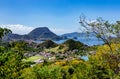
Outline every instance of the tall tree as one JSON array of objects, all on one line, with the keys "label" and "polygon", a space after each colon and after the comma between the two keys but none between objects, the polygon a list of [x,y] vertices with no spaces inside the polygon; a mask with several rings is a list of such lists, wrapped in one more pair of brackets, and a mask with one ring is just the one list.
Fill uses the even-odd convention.
[{"label": "tall tree", "polygon": [[114,35],[117,33],[113,33],[113,30],[117,30],[115,29],[114,28],[112,23],[111,25],[108,21],[101,19],[103,18],[98,18],[95,20],[87,20],[85,16],[81,16],[80,19],[80,23],[82,27],[83,25],[83,27],[86,31],[88,33],[92,32],[93,33],[94,33],[97,38],[101,39],[104,43],[108,45],[112,53],[111,40],[110,39],[111,35],[115,34]]},{"label": "tall tree", "polygon": [[6,28],[1,28],[0,26],[0,42],[2,39],[2,37],[8,33],[11,33],[12,31]]}]

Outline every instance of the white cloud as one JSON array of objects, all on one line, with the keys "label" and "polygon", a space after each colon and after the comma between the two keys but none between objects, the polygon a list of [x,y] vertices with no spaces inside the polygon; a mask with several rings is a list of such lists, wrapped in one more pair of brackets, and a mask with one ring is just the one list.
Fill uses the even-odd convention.
[{"label": "white cloud", "polygon": [[24,25],[18,24],[4,24],[6,25],[3,24],[1,25],[0,26],[0,27],[4,28],[8,28],[9,29],[14,33],[24,35],[22,34],[27,34],[28,33],[34,29],[36,28],[34,27],[29,27]]},{"label": "white cloud", "polygon": [[[13,33],[23,35],[23,34],[27,34],[33,30],[34,29],[38,27],[27,26],[19,24],[1,24],[0,27],[5,28],[6,28],[10,29]],[[81,30],[75,29],[71,29],[57,28],[49,28],[50,30],[56,34],[60,35],[63,34],[73,32],[77,32],[78,30],[78,32]]]}]

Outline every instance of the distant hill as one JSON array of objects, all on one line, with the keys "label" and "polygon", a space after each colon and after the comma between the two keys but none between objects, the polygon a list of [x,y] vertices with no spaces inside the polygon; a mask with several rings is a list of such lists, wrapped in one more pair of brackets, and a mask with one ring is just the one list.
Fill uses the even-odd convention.
[{"label": "distant hill", "polygon": [[86,47],[88,46],[78,41],[76,41],[72,39],[69,39],[62,44],[66,45],[69,49],[70,50],[72,50],[77,49],[82,50]]},{"label": "distant hill", "polygon": [[46,40],[46,41],[37,45],[37,47],[44,48],[49,48],[56,47],[58,45],[51,40]]},{"label": "distant hill", "polygon": [[62,36],[71,37],[76,37],[80,36],[80,33],[76,32],[72,32],[74,33],[67,33],[62,35]]},{"label": "distant hill", "polygon": [[87,37],[89,34],[89,37],[93,37],[94,36],[95,38],[95,34],[91,32],[92,33],[86,34],[88,33],[82,33],[84,32],[81,33],[77,32],[73,32],[71,33],[67,33],[60,36],[63,37],[67,37],[65,38],[73,37],[71,38],[83,37]]},{"label": "distant hill", "polygon": [[76,41],[72,39],[70,39],[66,40],[64,43],[60,44],[57,44],[50,40],[44,42],[38,45],[37,47],[39,47],[43,48],[43,47],[48,48],[44,50],[47,52],[55,52],[55,53],[59,52],[66,53],[66,51],[72,51],[73,50],[82,51],[88,47],[88,46],[78,41]]},{"label": "distant hill", "polygon": [[4,37],[3,40],[8,40],[6,41],[15,40],[35,40],[33,41],[37,40],[38,41],[51,39],[52,40],[59,40],[62,38],[56,35],[56,34],[52,32],[46,27],[40,27],[38,28],[37,28],[33,30],[29,33],[25,35],[13,34],[12,33],[6,34],[8,35]]}]

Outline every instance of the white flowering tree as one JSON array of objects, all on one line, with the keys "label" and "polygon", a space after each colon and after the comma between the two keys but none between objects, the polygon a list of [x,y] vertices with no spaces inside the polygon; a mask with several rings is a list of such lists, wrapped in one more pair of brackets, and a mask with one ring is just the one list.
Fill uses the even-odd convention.
[{"label": "white flowering tree", "polygon": [[94,20],[89,20],[85,18],[87,17],[83,16],[80,16],[80,22],[79,22],[83,28],[84,28],[87,33],[91,33],[90,32],[94,33],[97,38],[101,39],[104,43],[108,45],[112,53],[112,49],[111,44],[112,42],[111,37],[114,36],[118,38],[119,36],[120,38],[120,21],[118,21],[114,24],[110,24],[108,21],[101,19],[103,18],[98,18]]}]

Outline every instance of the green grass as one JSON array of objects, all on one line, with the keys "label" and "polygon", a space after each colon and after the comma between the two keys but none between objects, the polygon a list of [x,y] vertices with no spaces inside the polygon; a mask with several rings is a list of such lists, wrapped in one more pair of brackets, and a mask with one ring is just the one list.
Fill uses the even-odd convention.
[{"label": "green grass", "polygon": [[34,62],[34,61],[39,59],[43,59],[43,56],[37,55],[35,56],[30,57],[25,60],[27,62]]},{"label": "green grass", "polygon": [[56,53],[60,52],[64,52],[68,49],[65,45],[64,48],[60,49],[60,46],[58,46],[53,48],[47,49],[44,50],[47,52],[52,52]]}]

